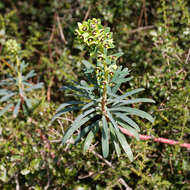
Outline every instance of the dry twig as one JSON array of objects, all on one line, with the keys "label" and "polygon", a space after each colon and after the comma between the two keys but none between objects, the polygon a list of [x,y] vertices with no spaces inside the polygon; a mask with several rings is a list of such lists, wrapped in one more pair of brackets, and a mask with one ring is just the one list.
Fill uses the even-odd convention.
[{"label": "dry twig", "polygon": [[59,15],[57,13],[56,17],[59,30],[62,41],[66,44],[67,44],[67,42],[64,35],[60,21]]}]

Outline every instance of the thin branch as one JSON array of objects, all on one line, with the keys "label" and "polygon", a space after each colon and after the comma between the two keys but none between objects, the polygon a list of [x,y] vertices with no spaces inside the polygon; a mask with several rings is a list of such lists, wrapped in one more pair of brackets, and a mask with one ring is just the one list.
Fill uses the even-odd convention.
[{"label": "thin branch", "polygon": [[[103,161],[110,167],[113,169],[115,169],[115,168],[112,164],[112,163],[107,160],[103,158],[104,157],[93,150],[90,150],[90,152],[91,152],[96,156]],[[125,187],[125,190],[132,190],[127,184],[123,178],[122,177],[118,179],[119,180],[117,181]]]},{"label": "thin branch", "polygon": [[66,45],[67,43],[67,42],[64,35],[60,21],[59,15],[56,15],[57,22],[60,34],[62,40]]},{"label": "thin branch", "polygon": [[[157,142],[173,145],[178,145],[185,148],[190,149],[190,144],[188,143],[179,144],[181,143],[178,141],[173,140],[164,138],[156,138],[152,136],[143,135],[139,135],[140,139],[143,140],[151,140],[155,142]],[[119,126],[120,129],[122,133],[123,133],[129,136],[134,137],[132,133],[131,133],[125,129]]]},{"label": "thin branch", "polygon": [[185,64],[187,64],[190,56],[190,48],[189,48],[187,57],[186,58]]},{"label": "thin branch", "polygon": [[90,152],[91,152],[96,156],[103,161],[110,167],[114,169],[115,167],[110,163],[112,162],[107,161],[109,160],[104,159],[102,155],[99,154],[93,150],[90,150]]},{"label": "thin branch", "polygon": [[16,186],[16,190],[21,190],[19,182],[18,174],[17,173],[15,178]]},{"label": "thin branch", "polygon": [[89,17],[91,9],[91,4],[88,8],[88,9],[83,20],[84,21]]},{"label": "thin branch", "polygon": [[46,186],[45,185],[44,190],[48,190],[49,186],[50,186],[51,178],[49,174],[49,167],[48,170],[48,180]]},{"label": "thin branch", "polygon": [[143,8],[145,20],[145,24],[147,27],[148,23],[148,19],[146,9],[146,0],[142,0],[143,2]]},{"label": "thin branch", "polygon": [[125,188],[125,190],[132,190],[126,183],[123,178],[121,178],[117,181],[120,182]]},{"label": "thin branch", "polygon": [[132,33],[140,32],[144,30],[151,29],[155,28],[155,26],[151,25],[150,26],[140,27],[136,29],[129,31],[129,34],[134,34]]}]

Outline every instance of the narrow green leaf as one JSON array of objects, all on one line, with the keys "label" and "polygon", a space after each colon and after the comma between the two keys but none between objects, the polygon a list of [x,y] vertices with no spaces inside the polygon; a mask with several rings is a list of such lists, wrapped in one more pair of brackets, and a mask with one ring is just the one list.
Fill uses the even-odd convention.
[{"label": "narrow green leaf", "polygon": [[107,55],[105,60],[107,65],[110,65],[111,64],[111,60]]},{"label": "narrow green leaf", "polygon": [[29,99],[24,95],[23,97],[26,104],[27,108],[30,108],[28,109],[32,108],[31,100]]},{"label": "narrow green leaf", "polygon": [[144,88],[139,88],[128,92],[121,96],[119,96],[119,99],[123,99],[127,97],[142,91],[144,91]]},{"label": "narrow green leaf", "polygon": [[116,53],[110,56],[115,56],[117,59],[123,55],[125,54],[122,52],[118,52],[120,53]]},{"label": "narrow green leaf", "polygon": [[127,154],[129,159],[131,160],[129,161],[133,161],[133,155],[129,145],[128,144],[125,138],[125,137],[120,131],[117,124],[113,118],[110,112],[107,110],[107,112],[108,116],[114,127],[115,135],[116,133],[117,138],[126,154]]},{"label": "narrow green leaf", "polygon": [[25,81],[32,77],[36,76],[36,72],[35,74],[34,70],[30,71],[26,76],[23,76],[23,81]]},{"label": "narrow green leaf", "polygon": [[154,118],[149,114],[141,110],[135,108],[127,107],[116,107],[108,109],[112,112],[117,111],[123,112],[127,113],[126,112],[131,115],[136,115],[142,118],[144,118],[148,120],[153,123],[154,122]]},{"label": "narrow green leaf", "polygon": [[130,118],[124,114],[119,113],[115,113],[116,116],[119,117],[119,118],[127,123],[138,131],[140,131],[140,129],[137,123],[135,122]]},{"label": "narrow green leaf", "polygon": [[65,113],[75,110],[78,110],[82,107],[67,107],[69,108],[65,108],[65,109],[60,111],[55,114],[51,121],[52,122],[57,118]]},{"label": "narrow green leaf", "polygon": [[93,139],[98,131],[99,127],[98,122],[96,122],[94,126],[90,132],[88,134],[85,140],[83,150],[84,153],[88,150],[93,140]]},{"label": "narrow green leaf", "polygon": [[107,121],[104,115],[102,118],[103,129],[102,127],[102,150],[104,158],[106,158],[109,154],[109,131]]},{"label": "narrow green leaf", "polygon": [[106,110],[107,112],[108,117],[115,128],[116,126],[118,129],[119,130],[118,126],[112,115],[109,110],[111,109],[107,110],[109,109]]},{"label": "narrow green leaf", "polygon": [[114,104],[112,105],[120,104],[121,105],[125,105],[137,103],[144,103],[142,102],[151,103],[155,103],[155,101],[151,99],[147,98],[137,98],[137,99],[123,100],[120,99],[120,100],[115,99],[113,100]]},{"label": "narrow green leaf", "polygon": [[91,91],[94,90],[94,87],[91,87],[87,86],[89,87],[85,86],[77,85],[77,86],[79,89]]},{"label": "narrow green leaf", "polygon": [[[43,87],[43,83],[39,83],[35,85],[29,85],[31,86],[30,87],[25,89],[25,91],[29,91],[27,92],[34,90],[39,89]],[[28,84],[30,83],[25,83],[25,85],[29,86]]]},{"label": "narrow green leaf", "polygon": [[111,83],[112,82],[118,84],[118,83],[122,84],[121,83],[127,82],[133,79],[133,77],[130,77],[126,78],[118,78],[112,79]]},{"label": "narrow green leaf", "polygon": [[74,86],[70,85],[66,86],[64,86],[60,89],[63,90],[68,90],[68,89],[72,90],[82,93],[84,92],[80,89],[79,89]]},{"label": "narrow green leaf", "polygon": [[115,85],[112,89],[112,93],[115,94],[118,90],[121,84],[122,83],[119,83],[115,84]]},{"label": "narrow green leaf", "polygon": [[118,142],[118,140],[115,133],[112,125],[110,121],[109,123],[110,133],[111,141],[113,142],[118,158],[120,156],[121,152],[120,146]]},{"label": "narrow green leaf", "polygon": [[133,161],[133,154],[129,145],[126,140],[125,136],[117,129],[119,128],[114,128],[115,132],[120,143],[123,149],[127,155],[128,157],[131,162]]},{"label": "narrow green leaf", "polygon": [[138,140],[140,140],[139,135],[137,131],[138,130],[133,129],[132,127],[121,121],[118,121],[118,124],[122,127],[124,128],[132,134],[133,134],[134,137]]},{"label": "narrow green leaf", "polygon": [[21,100],[19,99],[14,109],[13,113],[13,117],[17,117],[18,113],[20,108]]},{"label": "narrow green leaf", "polygon": [[5,95],[7,95],[11,93],[12,92],[5,89],[0,89],[0,96]]},{"label": "narrow green leaf", "polygon": [[14,104],[8,104],[7,106],[0,111],[0,116],[1,116],[9,110],[13,105]]},{"label": "narrow green leaf", "polygon": [[94,100],[87,104],[83,106],[82,110],[84,110],[92,106],[93,105],[94,105],[98,103],[100,99],[96,100]]},{"label": "narrow green leaf", "polygon": [[82,62],[85,66],[87,70],[92,69],[90,68],[94,68],[94,65],[89,62],[85,60],[82,60]]},{"label": "narrow green leaf", "polygon": [[75,140],[75,144],[77,144],[81,139],[82,138],[92,129],[93,125],[90,125],[81,130],[76,139]]},{"label": "narrow green leaf", "polygon": [[16,94],[17,93],[12,93],[7,95],[6,95],[1,98],[0,101],[1,102],[5,102],[6,101]]},{"label": "narrow green leaf", "polygon": [[76,94],[75,93],[71,94],[67,94],[64,96],[74,96],[75,97],[76,96],[88,99],[88,100],[92,100],[91,97],[87,96],[89,95],[83,94],[84,95],[80,94]]},{"label": "narrow green leaf", "polygon": [[1,86],[5,85],[10,86],[14,84],[15,84],[16,81],[14,77],[10,78],[3,80],[0,82],[0,86]]},{"label": "narrow green leaf", "polygon": [[56,113],[59,112],[67,106],[73,105],[84,104],[84,102],[78,101],[68,101],[68,102],[61,104],[56,111]]},{"label": "narrow green leaf", "polygon": [[88,121],[96,115],[94,114],[90,114],[92,113],[96,110],[93,108],[79,115],[72,124],[70,128],[65,132],[62,142],[63,144],[66,143],[66,142],[73,134],[77,129]]}]

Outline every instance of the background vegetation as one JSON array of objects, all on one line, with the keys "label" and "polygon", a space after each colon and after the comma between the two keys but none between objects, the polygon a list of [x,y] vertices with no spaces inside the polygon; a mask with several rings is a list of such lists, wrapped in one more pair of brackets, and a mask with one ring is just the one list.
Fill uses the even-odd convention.
[{"label": "background vegetation", "polygon": [[[75,39],[74,31],[78,23],[89,18],[100,18],[103,24],[110,27],[114,35],[115,46],[125,54],[120,58],[119,64],[129,68],[134,78],[130,83],[122,86],[122,90],[143,87],[147,90],[139,95],[155,99],[156,104],[138,106],[152,114],[155,118],[154,124],[138,121],[141,128],[141,133],[160,137],[164,137],[184,142],[190,142],[190,103],[189,99],[190,89],[190,50],[189,46],[190,40],[190,4],[188,0],[135,0],[40,0],[36,1],[8,0],[1,0],[0,7],[0,80],[7,78],[12,73],[7,64],[7,56],[5,52],[5,44],[8,39],[16,39],[23,49],[21,56],[28,64],[25,73],[29,72],[34,69],[37,75],[32,77],[29,82],[35,84],[43,81],[43,88],[29,94],[30,98],[40,100],[29,111],[21,110],[16,118],[12,116],[12,111],[0,116],[0,189],[33,189],[37,190],[44,189],[85,189],[125,189],[129,188],[136,189],[190,189],[190,157],[189,150],[177,146],[148,142],[137,141],[129,138],[135,159],[131,164],[125,154],[118,158],[116,154],[110,155],[106,161],[101,156],[101,147],[97,141],[87,154],[82,154],[82,144],[62,146],[60,144],[64,130],[69,126],[69,120],[73,120],[76,113],[69,114],[50,125],[51,120],[59,104],[72,99],[66,92],[59,90],[65,84],[69,84],[71,80],[82,79],[83,73],[82,60],[88,57],[86,53]],[[5,106],[4,102],[0,101],[0,111]]]}]

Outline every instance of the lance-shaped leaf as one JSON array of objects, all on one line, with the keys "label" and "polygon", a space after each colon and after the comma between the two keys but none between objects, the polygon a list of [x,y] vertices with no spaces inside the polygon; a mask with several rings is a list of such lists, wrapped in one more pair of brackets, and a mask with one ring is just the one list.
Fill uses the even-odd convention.
[{"label": "lance-shaped leaf", "polygon": [[72,105],[84,104],[84,102],[78,101],[68,101],[68,102],[61,104],[56,111],[56,113],[60,112],[62,110],[66,107]]},{"label": "lance-shaped leaf", "polygon": [[111,90],[114,95],[119,89],[121,85],[121,83],[119,83],[115,84],[115,85]]},{"label": "lance-shaped leaf", "polygon": [[117,58],[115,59],[117,59],[123,55],[125,53],[121,52],[120,52],[118,53],[113,54],[110,56],[114,57],[113,56]]},{"label": "lance-shaped leaf", "polygon": [[138,131],[140,131],[140,129],[136,122],[135,122],[130,118],[124,114],[119,113],[115,113],[116,116],[122,120],[127,123]]},{"label": "lance-shaped leaf", "polygon": [[110,121],[109,124],[110,132],[111,142],[113,142],[118,158],[119,157],[121,153],[120,144],[119,146],[118,140],[113,127]]},{"label": "lance-shaped leaf", "polygon": [[20,108],[21,100],[19,99],[14,109],[13,113],[13,117],[17,117],[18,113]]},{"label": "lance-shaped leaf", "polygon": [[[43,87],[43,83],[37,83],[39,84],[31,85],[29,86],[31,87],[24,89],[29,92],[33,90],[39,89]],[[30,83],[25,83],[27,85]]]},{"label": "lance-shaped leaf", "polygon": [[99,126],[98,122],[96,122],[93,127],[92,129],[88,134],[85,140],[84,146],[83,149],[84,154],[89,148],[97,132],[98,132]]},{"label": "lance-shaped leaf", "polygon": [[142,118],[144,118],[148,120],[153,123],[154,122],[154,118],[149,114],[141,110],[135,108],[127,107],[116,107],[108,109],[112,112],[118,111],[121,112],[125,112],[131,115],[136,115]]},{"label": "lance-shaped leaf", "polygon": [[0,116],[1,116],[9,110],[13,105],[14,104],[8,104],[7,106],[0,111]]},{"label": "lance-shaped leaf", "polygon": [[76,86],[69,85],[68,86],[64,86],[60,89],[63,90],[68,90],[68,89],[82,93],[83,91],[81,89],[74,87]]},{"label": "lance-shaped leaf", "polygon": [[112,79],[111,83],[112,82],[117,84],[118,83],[122,84],[121,83],[127,82],[133,79],[133,77],[129,77],[127,78],[116,78]]},{"label": "lance-shaped leaf", "polygon": [[96,110],[93,108],[79,115],[72,124],[70,128],[65,132],[62,142],[64,144],[73,134],[77,129],[88,121],[92,118],[93,118],[95,114],[90,114],[92,113]]},{"label": "lance-shaped leaf", "polygon": [[91,130],[94,125],[92,124],[88,126],[81,130],[80,131],[76,139],[75,140],[75,144],[77,144],[81,139],[82,138]]},{"label": "lance-shaped leaf", "polygon": [[29,99],[24,95],[23,97],[26,104],[27,108],[30,108],[28,109],[32,108],[32,106],[31,99]]},{"label": "lance-shaped leaf", "polygon": [[83,63],[87,70],[91,70],[94,69],[94,65],[89,62],[85,60],[82,60],[82,64]]},{"label": "lance-shaped leaf", "polygon": [[123,100],[119,100],[115,99],[111,102],[115,103],[113,105],[119,104],[123,106],[123,105],[127,105],[137,103],[144,103],[142,102],[147,103],[155,103],[155,101],[151,99],[147,98],[137,98],[137,99]]},{"label": "lance-shaped leaf", "polygon": [[102,118],[102,126],[103,124],[102,131],[102,148],[103,156],[106,158],[108,156],[109,152],[109,130],[106,118],[105,117],[104,115]]},{"label": "lance-shaped leaf", "polygon": [[7,95],[11,93],[11,91],[4,89],[0,89],[0,96]]},{"label": "lance-shaped leaf", "polygon": [[137,131],[138,130],[133,129],[132,127],[128,125],[124,122],[119,120],[117,120],[119,125],[124,128],[128,131],[138,140],[140,140],[139,135]]},{"label": "lance-shaped leaf", "polygon": [[26,76],[23,76],[23,81],[25,81],[32,77],[36,76],[36,72],[35,74],[34,70],[30,71]]},{"label": "lance-shaped leaf", "polygon": [[120,131],[117,124],[113,118],[110,112],[108,111],[110,110],[107,110],[107,114],[114,127],[114,131],[117,137],[117,138],[121,145],[123,149],[127,155],[130,161],[133,161],[133,155],[131,149],[126,140],[125,137]]},{"label": "lance-shaped leaf", "polygon": [[3,96],[0,100],[0,102],[5,102],[6,101],[16,94],[17,93],[10,93],[10,94]]},{"label": "lance-shaped leaf", "polygon": [[123,95],[119,96],[118,99],[122,99],[121,100],[127,97],[142,91],[144,91],[144,88],[139,88],[128,92]]},{"label": "lance-shaped leaf", "polygon": [[95,100],[93,100],[87,104],[83,106],[82,110],[85,110],[92,106],[96,105],[100,102],[101,98]]},{"label": "lance-shaped leaf", "polygon": [[78,107],[74,106],[76,107],[69,107],[64,109],[60,111],[55,114],[51,121],[52,122],[57,118],[62,115],[68,112],[76,110],[78,110],[82,107]]}]

